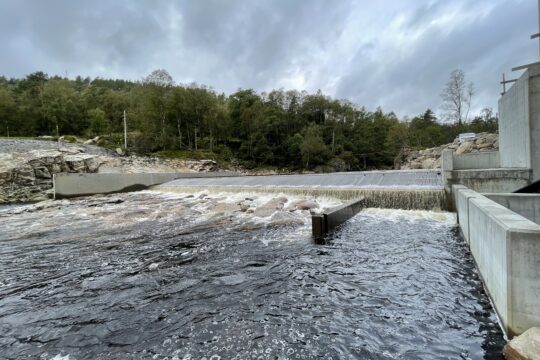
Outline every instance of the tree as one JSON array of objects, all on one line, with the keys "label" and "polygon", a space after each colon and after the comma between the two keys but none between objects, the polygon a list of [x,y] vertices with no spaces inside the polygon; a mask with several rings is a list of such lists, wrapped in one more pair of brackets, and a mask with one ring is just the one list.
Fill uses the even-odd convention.
[{"label": "tree", "polygon": [[441,97],[443,101],[443,109],[447,111],[447,118],[457,123],[462,126],[462,122],[467,121],[468,115],[470,110],[472,98],[475,92],[473,82],[466,83],[465,74],[462,70],[458,69],[451,72],[450,77],[446,85],[441,94]]},{"label": "tree", "polygon": [[108,130],[108,124],[106,118],[105,112],[98,108],[88,110],[88,116],[90,123],[89,134],[93,135],[93,136],[106,134]]},{"label": "tree", "polygon": [[324,163],[328,154],[328,150],[324,142],[320,133],[319,127],[316,125],[311,125],[306,129],[302,144],[301,145],[301,152],[303,160],[305,163],[305,167],[309,169],[310,163],[314,164],[319,163]]},{"label": "tree", "polygon": [[5,132],[6,136],[10,138],[10,133],[13,129],[13,121],[16,107],[14,99],[10,91],[9,92],[6,88],[0,87],[0,121],[3,125],[3,131],[0,131],[0,133]]}]

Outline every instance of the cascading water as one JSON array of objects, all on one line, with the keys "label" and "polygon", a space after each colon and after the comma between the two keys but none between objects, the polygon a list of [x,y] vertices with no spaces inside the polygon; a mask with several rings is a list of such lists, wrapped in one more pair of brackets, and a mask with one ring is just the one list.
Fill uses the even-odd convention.
[{"label": "cascading water", "polygon": [[367,188],[344,188],[322,187],[283,187],[251,186],[247,187],[231,186],[219,186],[211,187],[193,186],[189,187],[185,186],[169,186],[166,184],[154,187],[155,190],[166,192],[191,193],[198,193],[202,191],[238,193],[239,192],[249,192],[275,194],[280,193],[306,197],[322,197],[333,198],[343,200],[352,200],[364,197],[366,200],[366,207],[374,207],[394,209],[417,210],[449,210],[450,206],[449,199],[444,189],[434,188],[379,188],[375,187]]}]

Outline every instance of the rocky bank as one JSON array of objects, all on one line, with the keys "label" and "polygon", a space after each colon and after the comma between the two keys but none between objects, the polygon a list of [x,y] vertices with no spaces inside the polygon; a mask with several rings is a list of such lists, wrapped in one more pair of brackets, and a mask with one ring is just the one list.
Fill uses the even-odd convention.
[{"label": "rocky bank", "polygon": [[412,169],[435,169],[441,167],[441,155],[443,150],[448,149],[456,150],[455,151],[457,155],[481,151],[496,151],[499,147],[498,134],[484,133],[478,133],[476,139],[472,141],[466,141],[460,144],[456,141],[452,143],[443,145],[438,147],[430,148],[423,150],[415,150],[409,149],[404,151],[401,157],[396,164],[396,168],[403,170]]},{"label": "rocky bank", "polygon": [[127,156],[121,156],[115,152],[97,146],[85,144],[75,144],[40,140],[0,139],[0,203],[41,201],[51,198],[53,194],[53,174],[62,172],[75,173],[119,173],[162,172],[198,172],[219,170],[217,163],[212,160],[201,160],[195,161],[163,159],[149,157]]}]

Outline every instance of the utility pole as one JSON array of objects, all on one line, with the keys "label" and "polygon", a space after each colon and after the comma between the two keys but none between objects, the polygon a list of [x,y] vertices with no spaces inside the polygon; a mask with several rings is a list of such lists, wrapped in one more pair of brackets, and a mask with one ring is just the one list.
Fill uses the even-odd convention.
[{"label": "utility pole", "polygon": [[124,147],[127,151],[127,125],[126,116],[126,112],[124,109],[123,113],[123,117],[124,133]]}]

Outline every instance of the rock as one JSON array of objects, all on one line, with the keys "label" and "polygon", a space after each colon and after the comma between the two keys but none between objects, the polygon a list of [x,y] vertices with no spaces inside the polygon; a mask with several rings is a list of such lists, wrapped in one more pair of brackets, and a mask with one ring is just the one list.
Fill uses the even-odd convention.
[{"label": "rock", "polygon": [[484,143],[477,145],[478,149],[488,149],[493,147],[493,144],[492,143],[488,143],[484,142]]},{"label": "rock", "polygon": [[471,152],[473,150],[474,146],[474,142],[470,141],[465,141],[459,146],[455,153],[457,155],[458,155]]},{"label": "rock", "polygon": [[310,210],[314,209],[319,208],[319,204],[315,201],[309,200],[302,200],[295,203],[294,206],[297,210]]},{"label": "rock", "polygon": [[230,213],[234,212],[242,210],[241,209],[241,207],[237,204],[233,203],[217,202],[211,210],[217,213]]},{"label": "rock", "polygon": [[44,179],[50,179],[53,177],[47,168],[47,167],[42,166],[44,167],[40,167],[34,168],[35,177],[37,178]]},{"label": "rock", "polygon": [[83,144],[88,145],[93,144],[94,142],[94,140],[92,139],[91,139],[84,141]]},{"label": "rock", "polygon": [[436,159],[434,158],[426,158],[426,159],[422,161],[422,169],[431,169],[436,168]]},{"label": "rock", "polygon": [[252,201],[246,199],[246,200],[239,202],[238,204],[242,212],[246,212],[251,206],[252,205]]},{"label": "rock", "polygon": [[36,179],[35,178],[34,169],[29,165],[24,165],[22,166],[17,168],[13,170],[13,182],[20,185],[34,185]]},{"label": "rock", "polygon": [[0,185],[2,185],[11,182],[12,178],[12,173],[11,169],[6,169],[0,168]]},{"label": "rock", "polygon": [[66,163],[71,171],[79,173],[83,172],[87,172],[88,168],[86,163],[90,161],[94,161],[95,157],[95,155],[83,154],[80,155],[69,155],[64,157]]},{"label": "rock", "polygon": [[519,336],[515,337],[507,343],[503,350],[503,354],[507,360],[533,360],[540,359],[540,327],[533,327]]},{"label": "rock", "polygon": [[126,154],[125,153],[123,149],[121,148],[116,148],[115,150],[117,154],[122,156]]},{"label": "rock", "polygon": [[304,224],[304,220],[300,215],[293,213],[281,211],[277,211],[279,212],[274,213],[271,218],[270,221],[270,225],[278,226],[295,225],[302,225]]},{"label": "rock", "polygon": [[76,154],[83,153],[85,152],[85,149],[80,147],[72,146],[70,147],[62,147],[57,150],[64,153],[72,154]]},{"label": "rock", "polygon": [[264,204],[256,208],[254,212],[254,215],[260,217],[266,217],[271,215],[277,210],[283,209],[284,205],[288,200],[287,198],[283,197],[280,197],[272,199],[271,200]]},{"label": "rock", "polygon": [[104,163],[104,159],[103,161],[100,157],[92,157],[84,160],[89,173],[94,173],[98,171],[100,166]]}]

